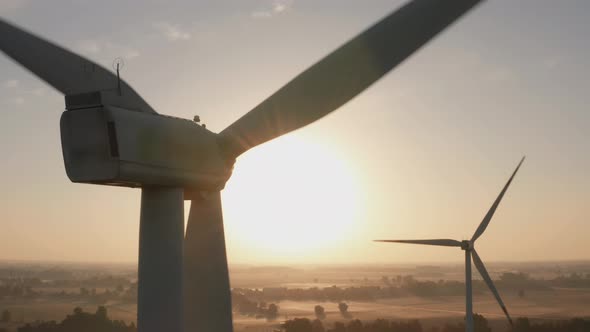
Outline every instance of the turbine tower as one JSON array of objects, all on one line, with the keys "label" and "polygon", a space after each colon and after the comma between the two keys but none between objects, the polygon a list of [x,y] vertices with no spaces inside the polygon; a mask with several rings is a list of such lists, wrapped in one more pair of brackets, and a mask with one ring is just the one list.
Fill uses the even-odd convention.
[{"label": "turbine tower", "polygon": [[497,301],[512,326],[512,320],[502,300],[487,271],[483,262],[477,253],[474,247],[475,242],[483,233],[489,224],[496,210],[509,186],[523,162],[525,158],[523,157],[499,195],[494,202],[470,240],[459,241],[450,239],[405,240],[375,240],[375,242],[389,242],[439,246],[458,247],[465,251],[465,274],[466,296],[466,332],[474,332],[473,321],[472,298],[472,277],[471,266],[472,258],[474,264]]},{"label": "turbine tower", "polygon": [[[335,110],[365,90],[477,4],[481,0],[416,0],[408,3],[372,26],[306,70],[220,133],[215,133],[192,121],[158,114],[142,97],[116,75],[91,61],[0,19],[0,50],[64,95],[66,111],[61,115],[60,126],[63,158],[67,175],[72,182],[137,188],[141,188],[141,198],[138,283],[138,332],[164,331],[217,332],[232,332],[232,312],[220,193],[231,174],[236,158],[251,148],[312,123]],[[191,200],[187,231],[183,232],[183,200]]]}]

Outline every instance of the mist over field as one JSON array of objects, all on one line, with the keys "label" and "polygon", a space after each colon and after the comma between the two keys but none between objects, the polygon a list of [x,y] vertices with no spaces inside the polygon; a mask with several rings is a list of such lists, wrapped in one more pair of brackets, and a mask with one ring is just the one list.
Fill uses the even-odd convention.
[{"label": "mist over field", "polygon": [[[429,264],[303,265],[286,266],[258,265],[235,265],[230,267],[235,331],[272,331],[295,319],[319,320],[327,329],[340,322],[347,324],[356,320],[372,322],[378,319],[405,322],[417,320],[425,330],[462,323],[464,315],[464,272],[462,264]],[[2,316],[0,327],[12,331],[27,325],[34,326],[42,321],[62,321],[69,315],[71,320],[76,319],[75,307],[79,314],[94,317],[104,310],[109,320],[121,322],[132,332],[136,322],[137,273],[134,264],[91,264],[44,262],[5,262],[0,263],[0,312]],[[488,263],[488,269],[513,318],[526,317],[533,323],[572,319],[578,317],[590,317],[590,262],[556,262]],[[507,322],[479,275],[474,275],[474,311],[484,317],[493,331],[509,331]]]}]

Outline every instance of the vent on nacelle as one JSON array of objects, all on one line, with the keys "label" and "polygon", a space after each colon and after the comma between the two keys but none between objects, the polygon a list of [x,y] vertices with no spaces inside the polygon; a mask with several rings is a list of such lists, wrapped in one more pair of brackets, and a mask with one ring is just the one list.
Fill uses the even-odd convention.
[{"label": "vent on nacelle", "polygon": [[119,157],[119,150],[117,136],[115,125],[116,124],[112,121],[108,121],[107,124],[108,136],[111,156],[117,158]]}]

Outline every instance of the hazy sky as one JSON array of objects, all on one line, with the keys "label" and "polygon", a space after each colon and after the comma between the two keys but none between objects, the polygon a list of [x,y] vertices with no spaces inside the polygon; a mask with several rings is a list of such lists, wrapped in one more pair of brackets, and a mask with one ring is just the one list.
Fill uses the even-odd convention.
[{"label": "hazy sky", "polygon": [[[590,47],[588,42],[590,2],[585,0],[489,0],[364,93],[328,117],[293,134],[253,150],[238,159],[234,174],[223,193],[229,259],[230,263],[345,263],[462,261],[460,250],[371,243],[373,238],[469,238],[523,154],[528,157],[487,231],[476,244],[485,261],[590,259],[590,157],[588,145],[590,138]],[[175,1],[1,0],[0,16],[91,58],[108,68],[117,56],[127,60],[122,75],[158,112],[188,118],[198,114],[212,131],[220,131],[324,55],[400,5],[401,1],[304,0],[282,1]],[[137,261],[140,190],[69,183],[64,171],[59,134],[59,118],[64,107],[63,98],[43,82],[0,55],[0,184],[0,259],[100,261]]]}]

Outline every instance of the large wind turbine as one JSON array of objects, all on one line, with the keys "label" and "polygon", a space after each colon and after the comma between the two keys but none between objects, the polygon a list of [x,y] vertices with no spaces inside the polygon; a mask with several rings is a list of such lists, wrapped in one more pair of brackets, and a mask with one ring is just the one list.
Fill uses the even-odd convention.
[{"label": "large wind turbine", "polygon": [[481,259],[474,248],[475,241],[481,236],[489,224],[496,210],[513,179],[523,162],[525,158],[523,157],[499,195],[494,202],[470,240],[459,241],[450,239],[405,240],[374,240],[377,242],[390,242],[439,246],[458,247],[465,251],[465,274],[466,296],[466,332],[473,332],[472,287],[471,259],[480,273],[482,277],[499,304],[511,325],[513,324],[512,320]]},{"label": "large wind turbine", "polygon": [[[63,156],[67,175],[72,182],[142,188],[141,200],[138,284],[138,328],[139,332],[158,331],[180,332],[184,330],[194,332],[232,332],[232,313],[220,193],[231,174],[236,158],[251,148],[314,122],[335,110],[366,89],[478,3],[481,0],[416,0],[406,4],[345,44],[296,77],[263,102],[221,132],[214,133],[192,121],[158,114],[142,97],[116,75],[97,64],[0,19],[0,50],[65,95],[66,111],[62,114],[60,124]],[[187,229],[183,235],[183,200],[191,200]]]}]

